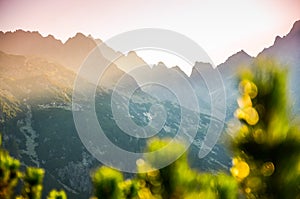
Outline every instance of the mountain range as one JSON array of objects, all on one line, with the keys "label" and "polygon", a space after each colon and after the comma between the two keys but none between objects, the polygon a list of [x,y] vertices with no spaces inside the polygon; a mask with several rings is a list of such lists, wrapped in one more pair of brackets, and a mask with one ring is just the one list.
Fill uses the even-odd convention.
[{"label": "mountain range", "polygon": [[[125,55],[115,51],[98,39],[78,33],[64,43],[50,35],[45,38],[37,32],[18,30],[14,32],[0,32],[0,130],[3,134],[3,143],[13,156],[21,160],[23,165],[43,167],[46,171],[45,181],[46,187],[59,189],[63,187],[71,198],[84,198],[91,190],[89,175],[90,170],[101,164],[89,152],[82,144],[75,128],[72,112],[72,97],[74,82],[77,78],[86,85],[86,89],[94,87],[84,76],[77,76],[83,62],[96,70],[108,62],[107,56],[119,56],[117,60],[110,64],[97,85],[95,97],[95,107],[98,118],[107,137],[116,145],[127,150],[135,152],[142,152],[146,144],[147,139],[138,139],[124,134],[117,124],[113,115],[111,105],[115,87],[121,79],[123,87],[115,92],[118,100],[117,107],[118,111],[128,110],[131,118],[137,125],[146,126],[152,119],[150,107],[155,103],[165,108],[167,114],[165,124],[156,136],[163,137],[175,137],[180,128],[182,112],[185,111],[190,115],[196,114],[200,116],[197,125],[197,133],[189,150],[189,159],[191,166],[199,170],[228,171],[231,165],[230,155],[221,139],[205,158],[199,159],[198,154],[203,145],[208,126],[211,121],[217,121],[213,123],[221,128],[224,124],[219,118],[214,118],[210,115],[211,105],[210,93],[204,79],[199,72],[210,66],[208,63],[196,62],[190,76],[186,75],[178,66],[169,68],[161,62],[151,68],[148,64],[133,51]],[[217,66],[223,81],[226,97],[226,114],[225,123],[233,118],[233,112],[237,108],[236,99],[238,95],[237,86],[237,76],[240,66],[250,67],[257,60],[265,57],[275,59],[289,69],[290,90],[293,110],[296,114],[300,112],[299,78],[300,74],[300,21],[296,21],[289,33],[282,38],[277,36],[273,45],[263,50],[256,57],[252,57],[242,50],[231,56],[223,63]],[[193,102],[191,95],[184,87],[183,81],[190,85],[198,101],[200,113],[190,110],[188,104]],[[85,61],[92,51],[99,43],[103,46],[107,54],[98,53],[95,60]],[[144,85],[144,81],[167,82],[179,93],[173,93],[167,88],[155,85]],[[189,132],[194,121],[189,118],[184,118],[187,124],[183,131],[185,137],[190,137]],[[87,100],[83,94],[79,100],[83,105],[78,107],[78,111],[89,108],[85,103]],[[185,96],[185,104],[180,104],[175,94]],[[131,97],[128,93],[129,89],[136,89]],[[222,88],[218,88],[215,93],[221,93]],[[133,71],[136,66],[142,66]],[[141,132],[132,129],[137,134]]]}]

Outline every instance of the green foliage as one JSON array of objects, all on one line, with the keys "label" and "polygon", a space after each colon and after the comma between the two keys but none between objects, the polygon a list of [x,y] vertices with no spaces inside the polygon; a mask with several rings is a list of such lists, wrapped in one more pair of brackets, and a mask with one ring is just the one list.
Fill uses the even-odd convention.
[{"label": "green foliage", "polygon": [[48,199],[67,199],[67,195],[66,194],[63,190],[59,191],[55,190],[52,190],[49,194],[47,198]]},{"label": "green foliage", "polygon": [[[7,151],[1,148],[1,142],[2,140],[0,135],[0,199],[10,199],[14,198],[19,199],[41,199],[42,195],[44,170],[40,168],[27,167],[25,173],[19,170],[20,168],[20,164],[19,160],[15,159],[9,155]],[[66,195],[64,191],[58,191],[54,190],[49,193],[48,199],[67,199]],[[16,187],[21,179],[23,183],[22,195],[17,195]]]},{"label": "green foliage", "polygon": [[287,92],[287,73],[285,69],[279,66],[276,62],[268,60],[258,60],[251,71],[245,71],[241,76],[241,80],[239,88],[242,97],[238,99],[239,109],[236,110],[235,115],[241,122],[241,127],[237,132],[232,143],[232,148],[236,157],[233,160],[232,174],[239,182],[242,190],[247,198],[295,198],[300,197],[300,155],[300,144],[298,127],[294,126],[290,123],[290,116]]},{"label": "green foliage", "polygon": [[[169,140],[163,140],[155,139],[150,141],[146,150],[148,152],[158,152],[153,156],[145,155],[145,161],[141,162],[145,164],[139,164],[139,171],[144,171],[143,167],[146,167],[155,169],[158,162],[162,162],[167,159],[171,160],[177,157],[177,160],[171,164],[165,167],[158,170],[154,170],[139,176],[145,181],[146,186],[150,188],[150,190],[154,195],[158,195],[163,198],[178,198],[178,196],[182,195],[184,191],[184,184],[188,184],[192,179],[193,174],[188,165],[187,161],[187,157],[185,153],[183,155],[184,149],[183,145],[177,142]],[[164,148],[168,145],[172,147]]]},{"label": "green foliage", "polygon": [[120,183],[119,182],[119,186],[121,189],[123,194],[122,198],[127,199],[135,199],[139,198],[137,196],[138,190],[139,186],[138,188],[138,184],[134,179],[132,180],[127,180]]},{"label": "green foliage", "polygon": [[35,168],[29,167],[26,170],[25,175],[23,179],[24,181],[24,185],[23,194],[24,198],[29,199],[39,199],[41,198],[43,185],[42,185],[44,174],[44,170],[39,168]]},{"label": "green foliage", "polygon": [[19,161],[13,158],[5,151],[1,149],[0,150],[0,198],[7,199],[11,198],[13,196],[14,190],[18,182],[18,181],[20,174],[19,169],[20,165]]},{"label": "green foliage", "polygon": [[[215,175],[207,173],[199,173],[193,170],[189,167],[186,154],[184,152],[178,159],[171,164],[158,170],[155,169],[145,173],[139,173],[138,176],[144,195],[148,195],[154,198],[161,198],[165,199],[174,198],[222,198],[226,199],[237,198],[237,183],[231,176],[224,174]],[[174,141],[170,142],[170,140],[158,140],[156,139],[148,143],[148,151],[155,151],[160,149],[169,144],[171,145],[170,150],[163,151],[157,155],[156,161],[160,161],[160,158],[173,157],[178,157],[178,152],[182,152],[183,146],[181,143]],[[144,160],[139,161],[138,167],[143,167],[152,168],[155,164],[152,159],[148,160],[146,155]],[[147,197],[139,197],[142,198],[149,198]],[[146,170],[144,169],[138,168],[141,170]]]},{"label": "green foliage", "polygon": [[10,119],[16,116],[18,112],[20,112],[21,111],[19,102],[12,94],[5,90],[1,90],[0,93],[0,124],[5,122]]},{"label": "green foliage", "polygon": [[121,173],[113,169],[104,166],[96,170],[92,175],[92,180],[94,188],[94,196],[98,198],[99,199],[115,199],[120,198],[122,193],[120,188],[119,183],[123,181],[123,177]]},{"label": "green foliage", "polygon": [[[156,161],[161,161],[161,159],[168,157],[177,157],[184,147],[181,143],[165,139],[153,139],[148,144],[146,151],[151,152],[160,151],[154,155],[156,156],[150,156],[146,154],[144,158],[137,161],[137,168],[139,172],[133,179],[128,179],[124,181],[121,173],[113,169],[104,166],[96,170],[92,175],[92,180],[94,187],[94,198],[141,199],[169,199],[194,198],[223,199],[233,199],[237,198],[238,188],[236,181],[232,176],[222,173],[215,175],[207,173],[199,173],[191,169],[188,164],[186,153],[181,154],[175,162],[161,169],[156,169]],[[168,145],[170,145],[170,150],[160,150]]]}]

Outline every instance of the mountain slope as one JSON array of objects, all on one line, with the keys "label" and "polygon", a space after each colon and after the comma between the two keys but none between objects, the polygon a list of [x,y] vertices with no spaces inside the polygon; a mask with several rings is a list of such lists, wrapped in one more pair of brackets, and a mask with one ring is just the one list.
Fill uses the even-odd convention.
[{"label": "mountain slope", "polygon": [[295,22],[292,28],[288,34],[282,38],[278,36],[276,38],[273,45],[269,47],[264,49],[261,53],[258,54],[257,58],[264,57],[270,57],[274,58],[274,57],[280,61],[284,64],[288,64],[293,67],[300,62],[300,52],[299,48],[300,40],[300,20]]},{"label": "mountain slope", "polygon": [[261,58],[276,58],[279,62],[287,67],[289,71],[289,83],[291,90],[293,106],[294,106],[294,111],[299,113],[300,111],[300,82],[299,75],[300,77],[300,24],[300,20],[295,22],[292,28],[288,34],[282,38],[278,36],[276,38],[273,45],[265,49],[256,57]]}]

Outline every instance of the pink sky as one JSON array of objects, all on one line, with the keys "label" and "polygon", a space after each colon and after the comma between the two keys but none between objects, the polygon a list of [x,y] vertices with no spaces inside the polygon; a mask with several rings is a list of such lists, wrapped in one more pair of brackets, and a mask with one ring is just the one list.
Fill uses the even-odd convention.
[{"label": "pink sky", "polygon": [[[300,0],[229,0],[225,1],[213,0],[187,0],[183,1],[175,0],[167,0],[163,1],[155,0],[150,1],[138,0],[125,0],[119,1],[113,0],[109,1],[99,0],[86,1],[80,0],[69,0],[65,1],[55,0],[50,1],[34,0],[0,0],[0,30],[5,31],[12,31],[17,29],[32,30],[37,30],[44,36],[51,34],[64,41],[78,32],[91,35],[104,41],[115,35],[127,31],[139,28],[161,28],[173,30],[185,35],[197,42],[208,54],[216,64],[224,62],[227,57],[242,49],[253,56],[257,55],[263,48],[272,45],[276,36],[283,36],[287,34],[295,21],[300,19]],[[155,63],[157,60],[145,57],[146,61]],[[177,63],[168,62],[168,60],[162,60],[168,64],[174,65]]]}]

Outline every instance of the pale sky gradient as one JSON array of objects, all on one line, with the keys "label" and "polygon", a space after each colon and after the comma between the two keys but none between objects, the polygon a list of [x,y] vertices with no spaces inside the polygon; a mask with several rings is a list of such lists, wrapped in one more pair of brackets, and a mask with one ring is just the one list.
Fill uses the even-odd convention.
[{"label": "pale sky gradient", "polygon": [[[115,35],[127,31],[140,28],[162,28],[172,30],[185,35],[199,44],[208,54],[215,64],[222,63],[231,55],[243,49],[250,55],[255,56],[264,48],[272,45],[276,36],[283,36],[287,34],[295,21],[300,19],[300,0],[200,0],[196,1],[190,0],[181,1],[177,0],[154,0],[150,1],[138,0],[124,0],[120,1],[112,0],[85,0],[54,0],[50,1],[36,0],[0,0],[0,31],[12,31],[19,29],[38,31],[44,36],[51,34],[64,41],[78,32],[82,32],[86,35],[91,34],[94,38],[99,38],[104,41]],[[154,63],[163,58],[155,57],[151,60],[149,56],[145,56],[146,61]],[[168,64],[174,65],[179,64],[166,60],[161,60]]]}]

